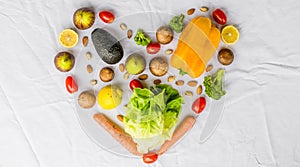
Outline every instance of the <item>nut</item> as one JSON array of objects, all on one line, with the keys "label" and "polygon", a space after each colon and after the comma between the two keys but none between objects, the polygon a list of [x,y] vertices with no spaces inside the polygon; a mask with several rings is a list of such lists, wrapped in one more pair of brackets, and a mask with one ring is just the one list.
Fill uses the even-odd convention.
[{"label": "nut", "polygon": [[90,60],[92,57],[91,53],[89,52],[87,52],[86,55],[87,60]]},{"label": "nut", "polygon": [[122,30],[126,30],[127,28],[126,24],[125,23],[121,23],[120,26],[120,27]]},{"label": "nut", "polygon": [[85,48],[88,44],[88,36],[84,36],[82,39],[82,43],[84,47],[85,45]]},{"label": "nut", "polygon": [[195,8],[192,8],[188,10],[187,13],[188,15],[192,15],[195,11]]},{"label": "nut", "polygon": [[126,81],[129,77],[130,75],[130,74],[126,72],[123,77]]},{"label": "nut", "polygon": [[193,87],[197,86],[198,82],[194,80],[190,81],[187,83],[188,86]]},{"label": "nut", "polygon": [[93,68],[89,63],[87,66],[87,71],[88,73],[92,73],[93,72]]},{"label": "nut", "polygon": [[211,64],[207,66],[206,71],[207,72],[211,71],[213,68],[213,64],[212,66]]},{"label": "nut", "polygon": [[203,5],[200,9],[201,12],[206,12],[210,9],[208,7],[204,6]]},{"label": "nut", "polygon": [[192,97],[193,95],[194,94],[190,91],[186,91],[185,94],[187,97]]},{"label": "nut", "polygon": [[97,84],[97,80],[93,79],[95,80],[91,80],[90,83],[92,86],[96,85]]},{"label": "nut", "polygon": [[127,32],[127,36],[129,40],[132,36],[133,32],[130,28]]},{"label": "nut", "polygon": [[166,55],[169,55],[173,53],[173,50],[171,49],[167,49],[165,52]]},{"label": "nut", "polygon": [[184,85],[184,81],[182,80],[178,80],[174,83],[178,86],[180,86]]},{"label": "nut", "polygon": [[147,74],[143,74],[138,77],[140,81],[141,80],[145,80],[149,77],[148,76]]},{"label": "nut", "polygon": [[156,85],[157,85],[161,83],[161,80],[159,79],[157,79],[152,82]]},{"label": "nut", "polygon": [[175,76],[169,76],[167,80],[169,82],[171,82],[175,80]]},{"label": "nut", "polygon": [[120,72],[124,72],[125,67],[124,64],[119,64],[119,68]]},{"label": "nut", "polygon": [[119,115],[118,113],[117,118],[120,122],[124,122],[123,121],[124,116],[120,114]]},{"label": "nut", "polygon": [[202,90],[202,85],[199,85],[197,88],[197,95],[200,95],[202,93],[203,89]]}]

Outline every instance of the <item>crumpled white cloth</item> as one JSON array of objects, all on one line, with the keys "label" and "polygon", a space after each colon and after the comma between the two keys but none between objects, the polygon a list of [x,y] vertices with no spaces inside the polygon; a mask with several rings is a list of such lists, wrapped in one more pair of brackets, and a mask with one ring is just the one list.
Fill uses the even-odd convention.
[{"label": "crumpled white cloth", "polygon": [[53,63],[53,59],[57,52],[62,50],[56,38],[62,29],[72,27],[72,15],[75,10],[85,6],[108,7],[115,10],[120,15],[136,12],[152,11],[175,13],[185,11],[193,6],[197,9],[204,5],[213,8],[222,7],[228,14],[228,22],[237,25],[240,31],[240,41],[232,47],[235,54],[234,64],[227,68],[226,78],[227,98],[223,118],[213,136],[204,144],[199,143],[198,122],[185,138],[168,153],[160,157],[155,166],[167,166],[190,167],[196,166],[215,167],[300,167],[300,107],[299,102],[300,86],[300,30],[300,1],[293,0],[279,1],[281,0],[242,1],[234,0],[206,1],[136,0],[115,0],[111,1],[97,0],[82,1],[50,0],[33,1],[29,0],[18,0],[10,1],[0,0],[1,39],[0,46],[0,167],[58,167],[67,166],[78,167],[145,166],[140,159],[123,157],[107,152],[92,142],[83,131],[76,116],[71,96],[65,91],[64,82],[65,75],[56,70]]}]

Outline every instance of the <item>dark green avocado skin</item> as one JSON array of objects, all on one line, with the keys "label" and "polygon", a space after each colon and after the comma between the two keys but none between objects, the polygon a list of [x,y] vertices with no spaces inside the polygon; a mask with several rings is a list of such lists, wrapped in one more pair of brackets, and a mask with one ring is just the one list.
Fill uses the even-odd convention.
[{"label": "dark green avocado skin", "polygon": [[101,59],[108,64],[115,64],[119,62],[122,58],[124,53],[123,48],[120,43],[115,37],[105,30],[100,28],[96,28],[91,34],[91,36],[94,47],[96,50]]}]

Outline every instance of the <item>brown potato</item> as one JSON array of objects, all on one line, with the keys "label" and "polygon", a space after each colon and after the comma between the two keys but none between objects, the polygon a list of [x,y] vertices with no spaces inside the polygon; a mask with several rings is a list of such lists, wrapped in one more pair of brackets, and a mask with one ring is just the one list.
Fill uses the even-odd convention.
[{"label": "brown potato", "polygon": [[112,80],[114,77],[114,72],[111,68],[107,67],[105,67],[101,69],[99,75],[100,79],[104,82],[108,82]]},{"label": "brown potato", "polygon": [[92,90],[87,90],[82,92],[81,92],[78,98],[78,102],[79,106],[85,109],[88,109],[93,107],[96,101],[96,98]]},{"label": "brown potato", "polygon": [[161,26],[161,27],[157,29],[156,34],[157,41],[161,44],[169,44],[173,39],[174,34],[172,29],[170,27],[166,26]]}]

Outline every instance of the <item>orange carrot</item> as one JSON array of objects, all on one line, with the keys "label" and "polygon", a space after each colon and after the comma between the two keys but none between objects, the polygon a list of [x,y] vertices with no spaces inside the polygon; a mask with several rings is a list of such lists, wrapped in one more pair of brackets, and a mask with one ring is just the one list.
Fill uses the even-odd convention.
[{"label": "orange carrot", "polygon": [[106,116],[102,113],[95,113],[93,117],[96,122],[102,127],[118,142],[131,153],[135,155],[139,156],[143,155],[141,153],[137,151],[137,144],[133,141],[132,137],[128,134],[119,126],[113,122]]},{"label": "orange carrot", "polygon": [[176,129],[173,134],[171,140],[166,140],[162,146],[160,148],[157,153],[159,154],[157,155],[161,155],[174,145],[177,141],[183,137],[186,133],[188,131],[192,128],[195,123],[196,120],[195,117],[191,116],[187,116],[182,122]]}]

